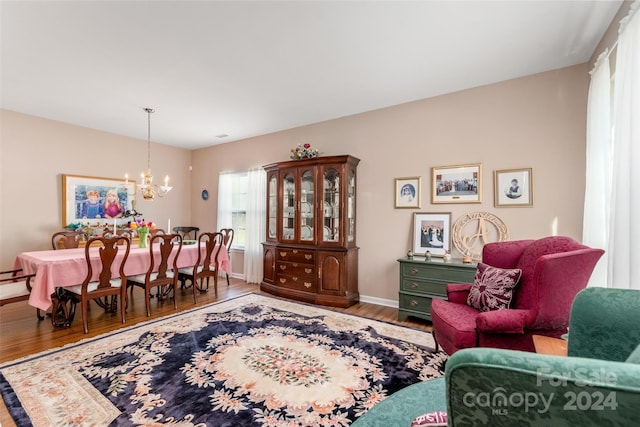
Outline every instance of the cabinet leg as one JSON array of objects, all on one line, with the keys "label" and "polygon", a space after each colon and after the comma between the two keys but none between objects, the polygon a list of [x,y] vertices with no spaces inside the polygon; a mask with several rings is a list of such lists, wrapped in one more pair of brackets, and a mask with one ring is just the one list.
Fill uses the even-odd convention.
[{"label": "cabinet leg", "polygon": [[398,321],[402,322],[406,321],[406,320],[408,316],[407,314],[401,311],[399,311],[398,314]]}]

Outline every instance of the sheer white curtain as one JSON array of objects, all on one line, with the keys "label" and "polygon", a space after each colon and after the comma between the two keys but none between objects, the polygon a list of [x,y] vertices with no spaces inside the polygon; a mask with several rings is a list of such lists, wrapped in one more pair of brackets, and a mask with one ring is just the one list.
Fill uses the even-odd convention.
[{"label": "sheer white curtain", "polygon": [[631,11],[621,24],[616,55],[616,65],[614,89],[613,125],[614,132],[613,149],[611,215],[609,249],[608,282],[610,287],[640,289],[640,108],[640,13],[636,13],[640,6],[640,2],[636,1],[632,6]]},{"label": "sheer white curtain", "polygon": [[262,168],[248,171],[248,189],[246,219],[246,239],[244,259],[244,273],[245,281],[249,283],[261,283],[263,276],[263,251],[262,244],[266,237],[266,173]]},{"label": "sheer white curtain", "polygon": [[583,231],[583,243],[591,247],[605,249],[605,253],[597,265],[590,279],[589,286],[607,286],[607,265],[609,233],[608,225],[609,221],[611,170],[611,82],[609,60],[609,51],[607,50],[598,59],[592,71],[588,97],[587,126],[587,135],[586,146],[587,152]]}]

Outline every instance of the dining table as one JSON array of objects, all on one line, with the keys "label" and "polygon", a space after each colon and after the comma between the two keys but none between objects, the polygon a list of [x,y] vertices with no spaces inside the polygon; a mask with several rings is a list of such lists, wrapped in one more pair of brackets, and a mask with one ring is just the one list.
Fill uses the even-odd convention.
[{"label": "dining table", "polygon": [[[16,258],[14,264],[15,269],[21,268],[26,275],[34,275],[31,280],[31,293],[28,301],[29,305],[47,311],[52,304],[52,300],[58,290],[80,284],[85,280],[88,270],[84,247],[75,249],[34,251],[20,253]],[[125,275],[130,276],[146,273],[151,263],[150,248],[140,248],[136,246],[132,246],[124,268]],[[187,245],[183,244],[177,262],[178,268],[194,266],[198,258],[198,250],[204,256],[206,249],[204,244],[201,248],[198,244]],[[228,251],[221,245],[218,257],[219,269],[230,275],[231,271]],[[101,269],[101,261],[98,248],[93,246],[90,250],[90,260],[95,277],[91,280],[97,280],[98,273]],[[112,278],[119,277],[119,266],[118,257],[123,258],[125,250],[120,250],[113,265]],[[160,260],[159,244],[154,244],[152,248],[156,266]],[[169,260],[169,265],[173,265],[174,250]]]}]

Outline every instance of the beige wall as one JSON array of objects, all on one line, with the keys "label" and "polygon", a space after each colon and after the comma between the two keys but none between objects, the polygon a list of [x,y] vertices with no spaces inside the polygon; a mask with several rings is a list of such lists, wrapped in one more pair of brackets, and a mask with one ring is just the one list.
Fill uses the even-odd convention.
[{"label": "beige wall", "polygon": [[[194,152],[192,206],[194,222],[210,228],[215,227],[215,206],[218,171],[242,171],[248,168],[288,159],[289,149],[299,143],[310,143],[326,155],[351,154],[361,159],[358,171],[358,205],[359,284],[361,296],[397,301],[398,279],[397,258],[403,256],[411,246],[412,212],[451,212],[453,221],[467,212],[490,211],[504,220],[510,228],[512,239],[535,238],[556,233],[581,239],[584,184],[586,104],[588,82],[587,65],[572,67],[311,125],[237,142],[200,149]],[[483,163],[483,202],[479,204],[431,205],[430,200],[431,166]],[[534,208],[493,208],[493,170],[533,167],[534,183]],[[422,208],[417,210],[394,209],[394,177],[422,176]],[[208,188],[212,196],[207,203],[195,197],[202,188]]]},{"label": "beige wall", "polygon": [[[2,270],[11,268],[16,255],[24,251],[50,249],[50,235],[62,229],[62,174],[112,178],[123,178],[126,172],[134,180],[147,166],[147,142],[98,131],[0,109],[0,257]],[[190,223],[190,197],[191,177],[188,168],[191,157],[190,151],[152,143],[151,169],[156,176],[156,181],[168,174],[174,188],[168,197],[151,202],[140,200],[135,207],[144,214],[145,219],[156,221],[164,229],[170,217],[172,226]]]},{"label": "beige wall", "polygon": [[[351,154],[361,159],[358,171],[358,231],[360,292],[364,299],[385,302],[397,300],[398,270],[397,260],[411,247],[412,212],[451,212],[453,221],[468,212],[486,211],[496,214],[506,222],[514,239],[542,237],[553,233],[556,223],[557,233],[581,239],[584,184],[586,105],[588,81],[587,64],[572,67],[329,121],[191,152],[153,143],[152,171],[160,176],[169,173],[175,189],[167,198],[139,204],[139,209],[148,217],[164,225],[170,216],[173,225],[187,222],[208,230],[216,227],[217,178],[220,171],[244,171],[250,168],[288,159],[289,149],[299,143],[310,143],[326,155]],[[61,173],[119,178],[127,171],[132,177],[146,166],[146,143],[142,141],[2,110],[0,193],[0,250],[3,269],[10,267],[17,253],[27,250],[47,249],[49,236],[60,227]],[[431,167],[482,162],[483,200],[482,204],[432,205],[430,201]],[[493,208],[493,170],[532,167],[534,172],[534,208]],[[422,176],[422,209],[394,209],[394,177]],[[204,202],[199,195],[204,188],[209,189],[210,199]]]}]

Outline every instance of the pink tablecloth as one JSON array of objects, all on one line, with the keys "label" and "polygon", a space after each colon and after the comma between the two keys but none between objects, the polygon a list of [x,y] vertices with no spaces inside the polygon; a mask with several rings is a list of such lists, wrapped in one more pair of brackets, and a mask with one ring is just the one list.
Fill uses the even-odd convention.
[{"label": "pink tablecloth", "polygon": [[[25,274],[36,274],[31,281],[32,290],[29,300],[30,305],[46,311],[52,304],[51,296],[56,287],[64,287],[77,285],[83,282],[87,274],[87,267],[84,248],[78,249],[54,250],[27,252],[19,254],[14,263],[14,269],[22,268]],[[127,276],[146,273],[150,264],[149,249],[132,247],[125,266],[125,272]],[[179,268],[192,266],[197,262],[198,245],[183,245],[177,263]],[[220,269],[229,274],[231,273],[228,253],[225,247],[222,247],[219,254]],[[91,258],[94,272],[98,273],[100,266],[100,261],[97,248],[91,248]],[[117,257],[113,273],[116,278],[119,265]],[[159,263],[159,250],[153,251]],[[124,256],[124,251],[119,251],[118,257]],[[174,262],[171,257],[170,263]]]}]

